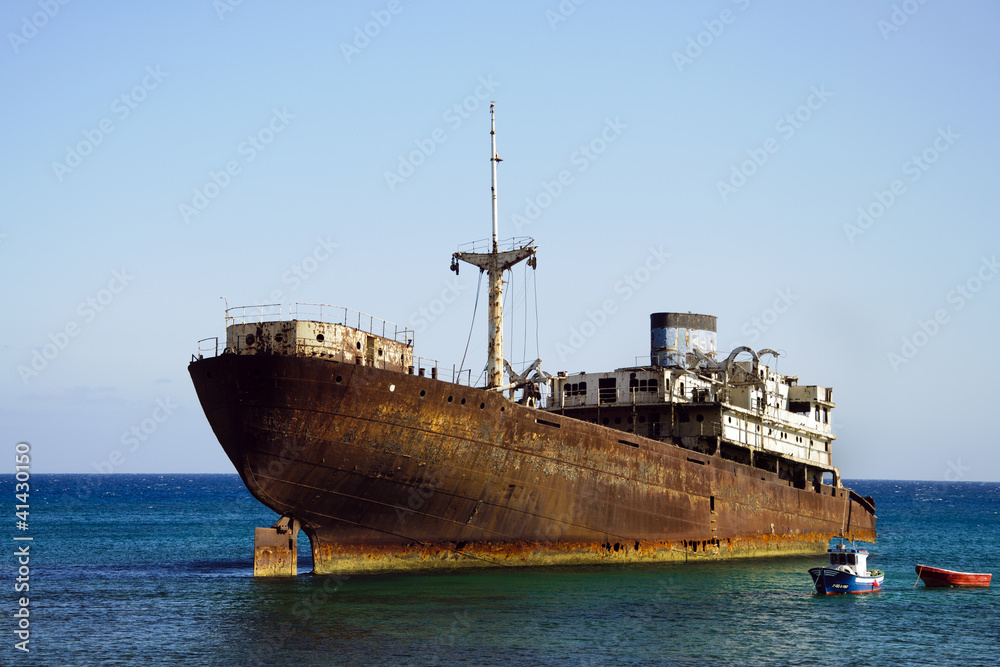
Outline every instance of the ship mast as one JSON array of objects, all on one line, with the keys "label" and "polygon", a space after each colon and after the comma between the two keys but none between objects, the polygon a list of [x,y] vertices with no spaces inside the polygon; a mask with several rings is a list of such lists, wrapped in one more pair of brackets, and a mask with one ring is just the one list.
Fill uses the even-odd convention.
[{"label": "ship mast", "polygon": [[496,139],[494,109],[495,102],[491,101],[490,113],[491,115],[491,183],[492,205],[492,252],[496,253],[498,249],[498,209],[497,186],[497,165],[499,161],[502,161],[498,156],[496,149]]},{"label": "ship mast", "polygon": [[472,249],[468,252],[457,252],[453,254],[452,269],[458,273],[458,260],[474,265],[487,273],[489,281],[489,313],[488,338],[487,388],[500,390],[504,388],[504,364],[502,335],[503,319],[502,305],[503,301],[503,272],[527,258],[530,266],[534,267],[535,263],[534,257],[537,250],[531,238],[519,239],[512,239],[503,243],[505,250],[501,251],[498,236],[497,163],[501,161],[496,150],[496,141],[494,111],[494,104],[491,100],[491,132],[492,216],[492,238],[488,252],[476,252],[476,243],[472,244]]}]

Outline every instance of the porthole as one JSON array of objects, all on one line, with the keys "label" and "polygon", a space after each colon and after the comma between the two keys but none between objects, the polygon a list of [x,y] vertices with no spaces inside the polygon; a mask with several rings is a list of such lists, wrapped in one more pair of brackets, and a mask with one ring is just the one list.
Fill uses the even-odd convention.
[{"label": "porthole", "polygon": [[702,422],[704,421],[704,417],[702,414],[698,414],[697,416],[696,414],[696,421],[698,422]]},{"label": "porthole", "polygon": [[481,410],[485,408],[485,403],[483,402],[482,404],[481,402],[479,407]]},{"label": "porthole", "polygon": [[283,341],[283,337],[281,333],[277,334],[274,337],[275,342],[279,342],[279,343]]},{"label": "porthole", "polygon": [[505,412],[505,407],[502,406],[500,410],[501,412]]},{"label": "porthole", "polygon": [[453,396],[448,396],[447,402],[448,401],[449,403],[453,402]]},{"label": "porthole", "polygon": [[359,350],[361,350],[361,343],[359,340],[356,344],[356,348]]},{"label": "porthole", "polygon": [[383,356],[383,351],[384,350],[380,349],[378,351],[378,356]]},{"label": "porthole", "polygon": [[426,393],[426,391],[425,390],[421,390],[419,394],[421,398],[425,397]]},{"label": "porthole", "polygon": [[466,403],[466,398],[462,398],[460,403],[462,404],[460,405],[465,405]]},{"label": "porthole", "polygon": [[336,375],[335,382],[337,383],[341,383],[342,381],[342,376],[338,375],[337,377]]},{"label": "porthole", "polygon": [[395,386],[394,384],[390,384],[389,389],[390,392],[394,392],[395,388]]},{"label": "porthole", "polygon": [[245,339],[247,345],[254,345],[255,341],[255,336],[252,334],[248,334]]},{"label": "porthole", "polygon": [[321,333],[316,336],[316,340],[321,343],[325,341],[325,337],[324,334]]}]

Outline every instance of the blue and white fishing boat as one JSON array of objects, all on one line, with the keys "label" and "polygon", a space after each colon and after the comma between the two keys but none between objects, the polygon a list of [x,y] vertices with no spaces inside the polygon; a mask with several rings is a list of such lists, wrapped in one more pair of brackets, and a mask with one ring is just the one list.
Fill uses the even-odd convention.
[{"label": "blue and white fishing boat", "polygon": [[828,550],[830,562],[828,566],[813,568],[809,570],[816,588],[817,594],[851,594],[875,592],[881,590],[884,574],[878,570],[867,570],[868,551],[840,543]]}]

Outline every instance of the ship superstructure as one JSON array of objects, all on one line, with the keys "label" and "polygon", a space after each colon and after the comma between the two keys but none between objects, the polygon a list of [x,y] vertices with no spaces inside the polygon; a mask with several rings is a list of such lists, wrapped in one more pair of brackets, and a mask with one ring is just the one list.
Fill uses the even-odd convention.
[{"label": "ship superstructure", "polygon": [[799,488],[821,489],[825,474],[831,484],[839,485],[839,472],[832,462],[832,388],[798,384],[798,377],[778,374],[763,362],[768,355],[778,356],[775,351],[738,347],[720,362],[716,361],[716,317],[689,313],[655,313],[651,315],[651,364],[601,373],[560,374],[552,380],[552,397],[546,409],[627,433],[674,444],[690,450],[770,471]]}]

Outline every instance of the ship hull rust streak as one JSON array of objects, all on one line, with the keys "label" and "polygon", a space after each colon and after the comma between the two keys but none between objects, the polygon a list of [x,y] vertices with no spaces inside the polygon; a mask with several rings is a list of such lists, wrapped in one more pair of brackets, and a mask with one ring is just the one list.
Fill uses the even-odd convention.
[{"label": "ship hull rust streak", "polygon": [[825,552],[830,538],[847,529],[853,539],[872,540],[876,535],[873,509],[846,488],[822,486],[821,491],[797,488],[773,473],[629,433],[627,446],[620,431],[511,402],[497,393],[370,366],[297,356],[225,354],[192,362],[189,369],[211,427],[252,495],[275,512],[298,520],[311,543],[314,573],[354,573],[443,568],[660,561]]}]

